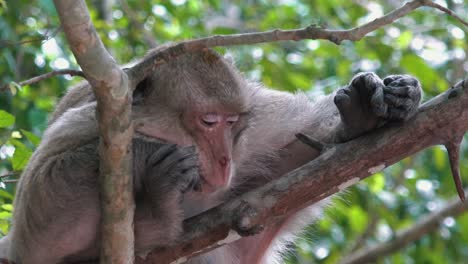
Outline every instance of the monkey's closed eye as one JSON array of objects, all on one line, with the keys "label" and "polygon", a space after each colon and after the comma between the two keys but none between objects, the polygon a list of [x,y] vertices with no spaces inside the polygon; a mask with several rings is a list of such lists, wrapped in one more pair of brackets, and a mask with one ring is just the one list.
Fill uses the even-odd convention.
[{"label": "monkey's closed eye", "polygon": [[239,116],[238,115],[234,115],[232,116],[228,116],[226,120],[227,124],[230,126],[234,125],[239,119]]},{"label": "monkey's closed eye", "polygon": [[215,125],[219,122],[221,121],[221,116],[216,114],[204,114],[201,119],[202,123],[206,126],[211,127]]},{"label": "monkey's closed eye", "polygon": [[202,120],[202,123],[207,126],[210,127],[214,126],[217,122],[215,122],[217,121],[213,122]]}]

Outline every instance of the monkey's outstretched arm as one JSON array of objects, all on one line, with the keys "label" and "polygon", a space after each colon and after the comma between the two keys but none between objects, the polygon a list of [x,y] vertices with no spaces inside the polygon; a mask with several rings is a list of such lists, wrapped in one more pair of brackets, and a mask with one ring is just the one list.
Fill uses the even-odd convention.
[{"label": "monkey's outstretched arm", "polygon": [[[360,73],[351,80],[350,84],[339,90],[333,95],[318,103],[320,108],[315,107],[317,111],[310,125],[300,132],[311,136],[319,141],[326,143],[339,143],[359,136],[388,122],[403,121],[413,116],[417,111],[421,98],[421,88],[417,79],[407,75],[391,75],[382,80],[373,73]],[[297,167],[297,159],[302,162],[310,160],[317,156],[320,151],[315,145],[311,145],[315,151],[305,150],[303,144],[296,139],[282,149],[284,159],[279,161],[282,165],[282,174]],[[334,104],[329,101],[333,97]]]},{"label": "monkey's outstretched arm", "polygon": [[[306,163],[319,155],[319,150],[305,144],[295,137],[295,133],[303,133],[321,142],[328,143],[342,142],[358,136],[383,124],[388,121],[407,119],[416,112],[421,96],[421,89],[417,80],[409,76],[390,76],[382,80],[372,73],[363,73],[353,78],[349,85],[338,91],[335,95],[329,96],[313,104],[306,100],[300,95],[295,96],[274,92],[264,91],[264,95],[272,92],[273,96],[264,96],[256,101],[261,102],[256,114],[253,128],[247,132],[257,145],[254,147],[269,146],[278,146],[277,152],[280,157],[273,162],[276,169],[263,178],[259,177],[251,179],[252,185],[267,181],[280,176]],[[242,263],[259,263],[265,256],[269,255],[268,251],[274,249],[278,237],[286,240],[292,236],[281,237],[286,229],[286,234],[300,230],[310,219],[314,208],[308,208],[306,212],[302,211],[292,215],[286,220],[267,228],[263,233],[253,237],[247,237],[234,244],[247,251],[242,258]],[[263,248],[263,252],[246,250],[253,245]],[[297,221],[304,212],[307,216],[308,221]],[[269,130],[261,130],[262,122]],[[261,140],[271,140],[269,144]],[[249,177],[248,171],[244,177]],[[250,160],[259,160],[252,157]],[[244,185],[249,187],[249,182]],[[263,95],[259,91],[258,95]]]}]

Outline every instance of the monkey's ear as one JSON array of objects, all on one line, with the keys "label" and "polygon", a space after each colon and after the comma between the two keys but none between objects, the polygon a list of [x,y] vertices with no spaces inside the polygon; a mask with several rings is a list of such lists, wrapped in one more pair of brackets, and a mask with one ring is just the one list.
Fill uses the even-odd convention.
[{"label": "monkey's ear", "polygon": [[151,81],[149,78],[145,78],[144,80],[137,84],[137,85],[134,91],[133,92],[133,99],[132,104],[134,105],[141,104],[149,92],[150,90],[151,85]]}]

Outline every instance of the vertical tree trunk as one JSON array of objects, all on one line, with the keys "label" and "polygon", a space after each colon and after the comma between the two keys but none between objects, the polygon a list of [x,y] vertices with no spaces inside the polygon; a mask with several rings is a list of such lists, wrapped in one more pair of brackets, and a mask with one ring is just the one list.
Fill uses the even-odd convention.
[{"label": "vertical tree trunk", "polygon": [[131,92],[127,75],[119,67],[104,47],[90,19],[89,13],[85,2],[81,0],[54,0],[67,39],[73,52],[87,79],[92,86],[97,99],[97,119],[99,123],[100,137],[99,153],[100,157],[100,189],[102,212],[102,224],[101,263],[124,264],[134,263],[134,242],[133,219],[134,215],[133,186],[133,179],[131,173],[131,145],[133,130],[131,123]]}]

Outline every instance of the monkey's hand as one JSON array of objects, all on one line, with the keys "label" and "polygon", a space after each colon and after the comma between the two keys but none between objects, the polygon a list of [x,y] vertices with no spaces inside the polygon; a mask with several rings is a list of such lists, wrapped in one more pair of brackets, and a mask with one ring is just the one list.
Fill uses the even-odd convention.
[{"label": "monkey's hand", "polygon": [[[183,194],[188,191],[201,189],[198,164],[198,156],[195,147],[182,147],[171,144],[160,144],[161,146],[154,152],[148,156],[146,173],[143,180],[143,188],[145,191],[145,195],[149,197],[151,202],[152,212],[154,216],[161,216],[168,213],[166,210],[179,211],[180,204]],[[171,209],[166,208],[169,204],[173,205]],[[176,221],[176,219],[171,220]]]},{"label": "monkey's hand", "polygon": [[407,75],[392,75],[387,77],[382,81],[376,74],[368,72],[369,73],[360,73],[353,78],[348,86],[337,91],[334,101],[339,111],[342,122],[342,126],[338,132],[338,141],[345,141],[356,137],[366,132],[382,125],[389,121],[403,121],[408,119],[415,114],[420,103],[421,95],[421,88],[418,80],[411,76]]},{"label": "monkey's hand", "polygon": [[[198,169],[198,155],[194,147],[182,147],[172,144],[157,142],[152,142],[141,140],[134,140],[134,172],[136,180],[136,195],[137,203],[135,217],[135,250],[141,254],[153,248],[171,245],[179,239],[182,231],[182,225],[184,218],[183,210],[182,206],[183,194],[188,191],[200,189],[200,181]],[[139,177],[142,181],[137,181]]]}]

